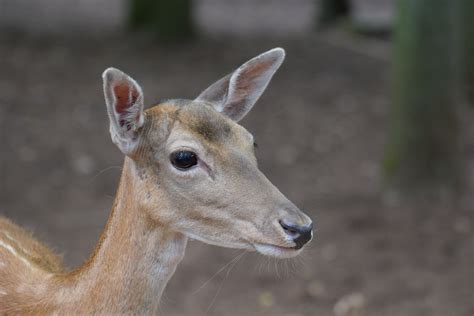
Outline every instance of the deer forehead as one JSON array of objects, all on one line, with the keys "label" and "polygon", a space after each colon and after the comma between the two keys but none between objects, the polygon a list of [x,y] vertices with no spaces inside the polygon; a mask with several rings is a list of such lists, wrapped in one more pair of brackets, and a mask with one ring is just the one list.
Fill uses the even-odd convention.
[{"label": "deer forehead", "polygon": [[[181,135],[193,138],[205,146],[223,150],[226,145],[230,145],[235,149],[248,149],[249,145],[253,145],[253,136],[244,128],[213,109],[212,106],[202,102],[178,100],[159,104],[147,110],[147,116],[151,121],[149,125],[148,137],[160,142],[163,142],[163,129],[167,129],[164,133],[167,137],[171,134],[172,130],[178,130],[177,137]],[[166,123],[163,122],[163,114],[167,117]]]}]

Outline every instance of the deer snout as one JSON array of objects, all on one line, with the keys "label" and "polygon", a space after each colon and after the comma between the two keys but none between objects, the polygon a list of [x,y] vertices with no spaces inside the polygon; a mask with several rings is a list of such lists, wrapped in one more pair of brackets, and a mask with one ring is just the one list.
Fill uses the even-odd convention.
[{"label": "deer snout", "polygon": [[295,249],[300,249],[307,243],[312,239],[313,233],[313,222],[308,225],[300,225],[292,223],[286,220],[280,220],[279,223],[286,234],[288,236],[292,239],[295,244]]},{"label": "deer snout", "polygon": [[312,239],[313,235],[313,223],[311,219],[303,212],[290,202],[289,204],[285,205],[287,207],[283,207],[278,222],[278,226],[286,237],[287,241],[292,241],[295,245],[294,249],[299,250]]}]

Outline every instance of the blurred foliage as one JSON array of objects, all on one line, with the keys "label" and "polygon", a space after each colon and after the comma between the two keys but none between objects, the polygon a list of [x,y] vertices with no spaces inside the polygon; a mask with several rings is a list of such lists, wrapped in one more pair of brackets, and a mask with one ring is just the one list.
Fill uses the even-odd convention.
[{"label": "blurred foliage", "polygon": [[134,29],[146,29],[155,33],[163,39],[174,40],[189,38],[193,36],[192,9],[192,0],[175,0],[171,1],[165,0],[130,0],[130,5],[129,24]]},{"label": "blurred foliage", "polygon": [[346,17],[349,13],[350,8],[349,5],[349,0],[319,0],[317,4],[319,7],[318,13],[319,11],[318,21],[317,26],[325,26],[335,23],[333,22],[338,22],[341,18]]},{"label": "blurred foliage", "polygon": [[384,170],[389,184],[404,190],[452,187],[456,183],[457,169],[457,156],[456,88],[458,83],[457,24],[458,18],[457,1],[433,0],[399,0],[397,4],[398,15],[395,38],[393,94],[390,121],[389,140],[385,151]]}]

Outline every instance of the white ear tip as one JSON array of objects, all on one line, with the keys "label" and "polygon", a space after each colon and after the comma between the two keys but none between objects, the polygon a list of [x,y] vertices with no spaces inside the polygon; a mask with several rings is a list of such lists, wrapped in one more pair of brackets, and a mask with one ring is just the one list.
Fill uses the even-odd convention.
[{"label": "white ear tip", "polygon": [[259,57],[268,58],[274,59],[278,65],[279,66],[284,61],[285,57],[286,54],[284,49],[280,47],[276,47],[261,54]]},{"label": "white ear tip", "polygon": [[125,74],[120,70],[116,68],[110,67],[103,72],[102,77],[104,81],[108,80],[112,80],[120,78],[124,76]]},{"label": "white ear tip", "polygon": [[271,53],[279,55],[284,58],[286,54],[286,53],[284,49],[280,47],[275,47],[277,48],[274,48],[268,51],[270,53],[271,51]]}]

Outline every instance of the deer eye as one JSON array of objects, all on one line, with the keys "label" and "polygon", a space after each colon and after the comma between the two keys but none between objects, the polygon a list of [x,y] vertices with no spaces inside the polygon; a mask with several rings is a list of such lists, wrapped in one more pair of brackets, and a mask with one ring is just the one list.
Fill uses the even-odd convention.
[{"label": "deer eye", "polygon": [[198,157],[197,156],[194,152],[190,151],[175,151],[177,152],[173,152],[170,156],[170,160],[174,167],[180,170],[185,170],[190,168],[196,165],[198,161]]}]

